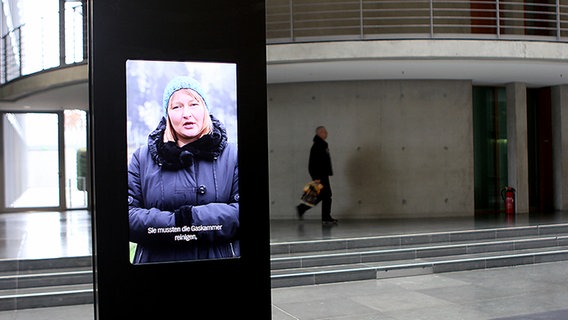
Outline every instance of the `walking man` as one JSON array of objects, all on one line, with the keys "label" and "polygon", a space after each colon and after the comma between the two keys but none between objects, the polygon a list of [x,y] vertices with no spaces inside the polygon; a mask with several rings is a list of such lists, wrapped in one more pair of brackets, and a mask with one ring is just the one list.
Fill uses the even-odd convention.
[{"label": "walking man", "polygon": [[[335,224],[339,221],[331,217],[332,192],[329,177],[333,175],[331,160],[328,143],[326,141],[328,134],[325,126],[318,126],[316,129],[316,133],[313,139],[313,144],[310,150],[308,169],[311,179],[324,185],[319,194],[319,202],[321,202],[322,216],[322,223],[327,224]],[[297,213],[299,218],[302,219],[306,211],[312,207],[302,203],[297,206]]]}]

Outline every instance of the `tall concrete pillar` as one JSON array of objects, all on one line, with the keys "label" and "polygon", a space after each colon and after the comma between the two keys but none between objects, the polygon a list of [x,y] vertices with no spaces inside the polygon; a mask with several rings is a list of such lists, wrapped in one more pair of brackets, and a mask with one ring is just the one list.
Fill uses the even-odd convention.
[{"label": "tall concrete pillar", "polygon": [[515,196],[516,198],[516,213],[527,213],[529,210],[529,196],[528,143],[527,104],[526,84],[522,83],[511,83],[506,86],[507,106],[507,120],[508,174],[508,184],[516,190]]},{"label": "tall concrete pillar", "polygon": [[552,115],[551,124],[552,128],[553,160],[552,166],[553,174],[553,201],[554,209],[559,210],[568,210],[568,86],[563,86],[553,87],[551,92],[552,96]]}]

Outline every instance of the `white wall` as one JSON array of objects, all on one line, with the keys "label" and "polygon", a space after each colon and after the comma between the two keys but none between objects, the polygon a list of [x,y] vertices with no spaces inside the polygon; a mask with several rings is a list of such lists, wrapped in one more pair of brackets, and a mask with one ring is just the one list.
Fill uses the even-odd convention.
[{"label": "white wall", "polygon": [[[399,81],[348,81],[288,84],[272,84],[268,86],[268,113],[271,219],[295,219],[295,210],[303,185],[310,179],[307,168],[309,151],[316,126],[325,124],[329,133],[328,140],[335,173],[331,180],[333,195],[332,215],[339,219],[473,215],[474,203],[472,100],[471,82],[435,80],[422,81],[403,80]],[[306,219],[321,219],[319,206],[306,215]]]}]

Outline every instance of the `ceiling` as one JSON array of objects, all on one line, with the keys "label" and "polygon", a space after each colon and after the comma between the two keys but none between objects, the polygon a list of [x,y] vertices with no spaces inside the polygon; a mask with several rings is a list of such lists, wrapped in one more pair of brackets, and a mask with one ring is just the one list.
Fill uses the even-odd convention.
[{"label": "ceiling", "polygon": [[86,80],[85,82],[54,88],[30,95],[13,102],[0,104],[6,109],[7,107],[14,108],[25,111],[28,110],[42,110],[46,111],[57,110],[73,109],[88,110],[89,106],[89,96],[88,83]]},{"label": "ceiling", "polygon": [[268,83],[278,83],[318,81],[358,80],[471,80],[474,85],[485,85],[498,86],[513,82],[525,83],[529,87],[542,87],[568,84],[568,63],[552,61],[490,60],[473,60],[457,59],[453,60],[445,59],[430,60],[426,59],[413,60],[405,59],[389,59],[385,60],[362,60],[322,62],[287,63],[268,65],[267,74]]},{"label": "ceiling", "polygon": [[[562,85],[568,84],[568,63],[552,61],[535,61],[507,60],[500,61],[492,60],[437,59],[433,60],[424,59],[418,60],[398,59],[368,60],[284,63],[272,64],[267,64],[267,83],[272,84],[322,81],[379,80],[471,80],[474,85],[483,85],[498,86],[513,82],[525,83],[529,87],[542,87]],[[0,110],[15,110],[19,111],[34,110],[88,109],[89,103],[89,91],[87,79],[73,83],[69,85],[56,86],[12,100],[6,99],[0,102]]]}]

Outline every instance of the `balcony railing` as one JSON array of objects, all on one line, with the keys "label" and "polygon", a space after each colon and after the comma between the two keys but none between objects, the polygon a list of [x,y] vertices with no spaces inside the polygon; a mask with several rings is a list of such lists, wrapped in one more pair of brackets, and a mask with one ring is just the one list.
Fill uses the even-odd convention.
[{"label": "balcony railing", "polygon": [[[503,1],[483,0],[403,0],[399,1],[381,0],[266,0],[266,35],[268,44],[323,41],[394,39],[484,39],[568,42],[568,0],[538,0],[534,1],[516,0]],[[26,75],[79,63],[87,63],[87,22],[84,14],[85,0],[77,0],[66,6],[63,18],[59,13],[35,23],[41,25],[25,24],[3,35],[0,42],[0,85]]]},{"label": "balcony railing", "polygon": [[539,40],[561,42],[568,42],[568,0],[542,0],[532,1],[518,0],[500,1],[480,0],[476,1],[462,0],[405,0],[399,1],[377,0],[266,0],[266,27],[267,43],[277,43],[352,40],[447,38],[461,39]]},{"label": "balcony railing", "polygon": [[87,62],[87,25],[84,13],[84,1],[65,2],[65,9],[62,13],[56,12],[52,14],[47,13],[40,19],[26,23],[10,31],[0,39],[0,86],[20,77],[55,68],[59,68],[75,64]]}]

